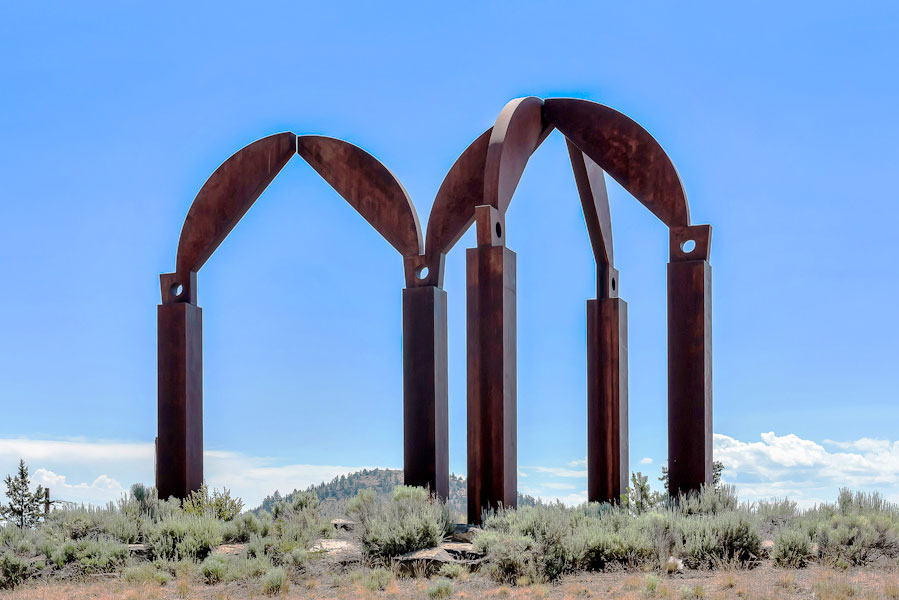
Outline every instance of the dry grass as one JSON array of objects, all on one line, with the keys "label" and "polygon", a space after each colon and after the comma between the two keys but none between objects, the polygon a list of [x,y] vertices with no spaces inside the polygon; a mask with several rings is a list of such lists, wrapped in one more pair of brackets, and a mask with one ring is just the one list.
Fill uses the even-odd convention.
[{"label": "dry grass", "polygon": [[[634,600],[734,599],[747,600],[815,599],[820,600],[899,600],[899,569],[852,569],[845,571],[815,566],[800,570],[783,570],[764,564],[756,569],[721,572],[691,571],[670,578],[662,573],[649,574],[629,572],[584,574],[565,578],[557,585],[499,586],[477,573],[453,582],[453,598],[472,600],[574,600],[597,599]],[[260,600],[264,598],[257,583],[207,585],[188,577],[177,578],[164,585],[149,583],[128,583],[113,576],[77,583],[31,584],[0,595],[5,600],[180,600],[184,598],[200,600]],[[354,572],[316,577],[294,577],[288,593],[276,597],[301,600],[406,600],[426,598],[428,589],[437,579],[397,578],[388,582],[384,589],[376,589]]]}]

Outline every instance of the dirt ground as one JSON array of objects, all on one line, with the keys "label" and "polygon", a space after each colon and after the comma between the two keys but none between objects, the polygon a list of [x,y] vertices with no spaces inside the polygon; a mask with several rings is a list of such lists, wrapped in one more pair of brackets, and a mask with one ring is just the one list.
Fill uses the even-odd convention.
[{"label": "dirt ground", "polygon": [[[568,577],[553,585],[500,586],[477,574],[453,581],[450,595],[435,595],[437,579],[398,578],[390,582],[384,590],[373,591],[365,587],[365,570],[292,581],[288,590],[276,597],[315,600],[446,598],[534,600],[616,599],[792,599],[835,600],[845,598],[898,600],[899,596],[899,571],[869,568],[840,571],[814,566],[799,570],[785,570],[764,564],[755,569],[707,572],[689,572],[672,576],[631,572],[588,574]],[[153,600],[184,599],[225,600],[264,599],[258,583],[210,586],[185,580],[172,581],[162,586],[152,584],[134,585],[115,577],[93,579],[78,583],[29,584],[12,591],[0,592],[0,598],[12,600],[85,600],[89,599]]]}]

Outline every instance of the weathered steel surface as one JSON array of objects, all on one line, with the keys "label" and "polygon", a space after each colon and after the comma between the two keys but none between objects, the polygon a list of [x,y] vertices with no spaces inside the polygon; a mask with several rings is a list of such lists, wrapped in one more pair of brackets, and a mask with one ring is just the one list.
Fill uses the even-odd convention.
[{"label": "weathered steel surface", "polygon": [[484,170],[484,186],[483,199],[480,204],[490,205],[498,209],[504,215],[531,155],[551,131],[553,127],[547,127],[543,119],[542,109],[543,101],[535,97],[525,97],[510,101],[502,110],[492,130],[486,156]]},{"label": "weathered steel surface", "polygon": [[303,135],[297,137],[297,152],[314,169],[403,256],[417,256],[425,252],[418,216],[406,190],[390,170],[370,154],[353,144],[334,138],[315,135]]},{"label": "weathered steel surface", "polygon": [[204,184],[191,206],[184,223],[179,241],[177,255],[177,273],[182,276],[199,270],[284,166],[296,154],[296,135],[286,132],[263,138],[244,147],[220,165]]},{"label": "weathered steel surface", "polygon": [[[474,221],[476,205],[481,204],[484,187],[484,169],[488,146],[492,133],[492,127],[473,141],[457,159],[443,180],[433,203],[427,227],[426,238],[426,251],[430,273],[426,284],[442,285],[442,272],[440,256],[449,252]],[[438,284],[436,278],[441,278]]]},{"label": "weathered steel surface", "polygon": [[[671,261],[668,265],[668,400],[669,492],[674,496],[699,489],[702,484],[712,482],[712,341],[711,268],[708,261],[711,228],[706,225],[671,229],[670,236],[672,248]],[[695,248],[687,253],[682,246],[689,240],[695,241]]]},{"label": "weathered steel surface", "polygon": [[[496,245],[480,245],[466,250],[467,280],[467,388],[468,462],[468,521],[474,524],[481,523],[482,510],[517,505],[517,472],[516,289],[516,254],[500,243]],[[478,206],[479,231],[482,225],[493,230],[498,222],[498,210],[490,206]]]},{"label": "weathered steel surface", "polygon": [[403,320],[404,484],[426,487],[444,499],[449,497],[448,418],[447,295],[445,291],[434,286],[403,289]]},{"label": "weathered steel surface", "polygon": [[581,99],[557,98],[544,100],[544,114],[549,121],[623,187],[669,227],[686,226],[690,220],[687,200],[678,174],[672,162],[660,145],[648,132],[630,118],[607,106]]},{"label": "weathered steel surface", "polygon": [[587,301],[587,433],[588,501],[617,503],[627,487],[629,471],[628,442],[628,388],[627,337],[627,305],[622,299],[606,297]]},{"label": "weathered steel surface", "polygon": [[445,255],[475,221],[477,247],[467,251],[467,299],[469,520],[478,523],[483,509],[514,505],[517,499],[515,254],[505,247],[505,214],[530,156],[555,127],[564,133],[596,263],[597,299],[588,301],[588,494],[591,500],[616,500],[627,479],[627,305],[618,298],[618,273],[615,269],[610,214],[604,178],[606,171],[670,228],[669,298],[669,471],[672,492],[691,491],[711,480],[711,305],[708,226],[690,226],[687,200],[676,170],[660,145],[635,121],[606,106],[584,100],[525,97],[508,102],[496,122],[464,151],[446,176],[435,198],[424,241],[413,202],[395,176],[373,156],[348,142],[322,136],[296,136],[288,131],[252,143],[224,162],[206,182],[189,210],[179,242],[176,272],[161,275],[162,304],[159,308],[159,437],[157,482],[162,495],[185,496],[202,482],[202,335],[195,274],[296,151],[402,255],[406,286],[403,295],[404,418],[404,469],[407,483],[427,486],[444,497],[448,492],[447,335],[447,301],[443,286]]},{"label": "weathered steel surface", "polygon": [[[576,183],[597,268],[609,266],[614,266],[614,253],[609,202],[604,174],[601,168],[566,138],[566,144]],[[608,293],[598,289],[598,297],[609,297]],[[602,278],[598,278],[598,285]]]},{"label": "weathered steel surface", "polygon": [[160,498],[178,497],[183,498],[203,483],[202,354],[202,310],[190,303],[175,303],[158,306],[158,400],[157,489]]}]

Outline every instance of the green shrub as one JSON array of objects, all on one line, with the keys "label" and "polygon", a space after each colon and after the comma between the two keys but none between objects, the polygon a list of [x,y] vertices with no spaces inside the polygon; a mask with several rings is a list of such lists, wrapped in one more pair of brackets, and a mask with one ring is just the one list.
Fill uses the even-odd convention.
[{"label": "green shrub", "polygon": [[11,552],[8,551],[0,555],[0,588],[13,588],[22,583],[28,578],[30,570],[30,566],[27,561],[17,556]]},{"label": "green shrub", "polygon": [[262,579],[261,586],[263,593],[267,595],[273,595],[286,592],[289,587],[289,581],[285,570],[280,567],[276,567],[269,570]]},{"label": "green shrub", "polygon": [[371,591],[382,591],[386,589],[394,579],[393,573],[389,570],[382,567],[378,567],[366,572],[360,572],[354,575],[353,580],[363,587]]},{"label": "green shrub", "polygon": [[439,576],[449,579],[458,579],[464,576],[469,570],[463,565],[455,563],[444,563],[438,571]]},{"label": "green shrub", "polygon": [[122,575],[123,579],[130,583],[142,584],[153,583],[160,585],[166,584],[171,579],[169,574],[156,568],[153,564],[145,563],[144,564],[128,567],[123,570]]},{"label": "green shrub", "polygon": [[694,515],[713,515],[736,510],[738,505],[735,487],[730,485],[723,485],[716,487],[712,485],[703,485],[698,493],[693,493],[679,496],[676,506],[680,513],[687,516]]},{"label": "green shrub", "polygon": [[75,560],[78,550],[77,544],[71,540],[66,540],[57,548],[52,553],[50,559],[59,569]]},{"label": "green shrub", "polygon": [[304,549],[300,548],[296,548],[284,557],[284,564],[285,564],[296,569],[302,569],[307,566],[309,559],[309,553]]},{"label": "green shrub", "polygon": [[429,598],[448,598],[452,596],[453,592],[453,587],[451,582],[445,579],[434,582],[427,590],[427,594]]},{"label": "green shrub", "polygon": [[208,487],[204,482],[199,489],[191,493],[182,503],[184,512],[195,516],[208,515],[223,521],[231,521],[239,515],[243,506],[242,500],[231,497],[230,489],[224,488],[221,492],[213,489],[211,495]]},{"label": "green shrub", "polygon": [[347,512],[358,516],[361,526],[361,539],[363,551],[369,556],[383,562],[399,555],[418,550],[437,546],[453,527],[449,512],[444,504],[435,498],[429,497],[427,489],[397,485],[390,499],[373,499],[369,493],[361,492],[353,500],[348,502]]},{"label": "green shrub", "polygon": [[515,534],[498,531],[486,531],[476,537],[474,543],[475,550],[484,553],[487,571],[491,578],[498,582],[505,583],[514,583],[523,578],[537,579],[537,561],[536,542],[529,537],[519,534]]},{"label": "green shrub", "polygon": [[775,545],[773,555],[773,559],[778,566],[796,568],[802,568],[806,566],[811,553],[811,542],[808,536],[805,532],[796,530],[786,530],[779,533],[775,540]]},{"label": "green shrub", "polygon": [[211,516],[195,516],[182,514],[169,517],[151,525],[148,529],[146,536],[146,543],[152,558],[164,560],[202,560],[216,547],[222,542],[222,523]]},{"label": "green shrub", "polygon": [[106,538],[102,538],[98,540],[83,540],[79,542],[76,557],[81,571],[85,573],[109,573],[118,571],[128,559],[129,553],[127,546],[118,541]]},{"label": "green shrub", "polygon": [[660,592],[661,581],[659,577],[653,574],[647,574],[645,578],[645,592],[648,597],[653,597]]},{"label": "green shrub", "polygon": [[209,555],[200,565],[200,571],[204,579],[207,584],[215,584],[225,580],[228,573],[228,561],[223,555]]}]

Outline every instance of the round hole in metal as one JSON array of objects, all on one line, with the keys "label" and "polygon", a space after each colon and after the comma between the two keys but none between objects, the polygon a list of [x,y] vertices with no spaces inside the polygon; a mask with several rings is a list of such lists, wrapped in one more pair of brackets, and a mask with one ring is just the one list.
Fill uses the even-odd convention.
[{"label": "round hole in metal", "polygon": [[691,253],[696,247],[696,242],[692,238],[681,243],[680,246],[681,250],[686,254]]},{"label": "round hole in metal", "polygon": [[495,226],[495,229],[497,237],[502,237],[502,229],[501,225],[498,221]]},{"label": "round hole in metal", "polygon": [[183,285],[179,283],[176,283],[171,286],[171,292],[176,298],[181,296],[184,290]]},{"label": "round hole in metal", "polygon": [[424,280],[428,277],[429,271],[428,267],[426,266],[420,266],[416,271],[416,275],[420,280]]}]

